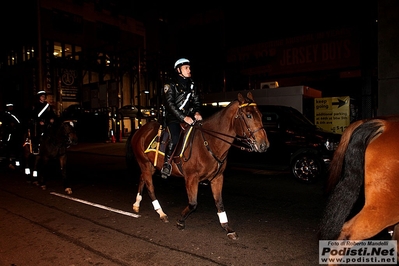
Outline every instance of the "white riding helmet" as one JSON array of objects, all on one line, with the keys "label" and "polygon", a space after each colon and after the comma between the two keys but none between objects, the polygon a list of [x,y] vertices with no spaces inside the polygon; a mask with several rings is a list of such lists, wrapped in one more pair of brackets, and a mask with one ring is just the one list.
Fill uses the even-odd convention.
[{"label": "white riding helmet", "polygon": [[187,59],[185,58],[181,58],[177,60],[174,65],[174,68],[177,72],[177,68],[179,68],[184,65],[190,65],[190,61]]},{"label": "white riding helmet", "polygon": [[47,95],[46,91],[42,90],[40,91],[38,91],[37,94],[39,96],[43,95]]}]

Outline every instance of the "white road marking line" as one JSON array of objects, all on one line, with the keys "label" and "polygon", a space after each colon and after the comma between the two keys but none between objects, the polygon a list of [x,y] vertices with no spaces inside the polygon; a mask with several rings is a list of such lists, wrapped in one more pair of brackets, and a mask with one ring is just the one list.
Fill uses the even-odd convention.
[{"label": "white road marking line", "polygon": [[118,209],[116,209],[102,205],[94,203],[76,198],[68,196],[54,192],[50,192],[50,194],[68,199],[82,203],[96,207],[110,211],[121,214],[137,218],[141,217],[141,215],[136,214],[128,212],[123,211]]}]

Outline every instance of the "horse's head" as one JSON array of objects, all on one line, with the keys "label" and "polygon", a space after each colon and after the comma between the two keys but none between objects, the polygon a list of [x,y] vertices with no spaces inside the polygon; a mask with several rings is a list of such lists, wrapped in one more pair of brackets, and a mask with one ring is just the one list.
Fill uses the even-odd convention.
[{"label": "horse's head", "polygon": [[239,119],[235,124],[235,131],[237,135],[243,137],[246,143],[250,148],[251,151],[260,152],[266,152],[270,145],[269,140],[268,142],[267,134],[263,126],[262,119],[262,115],[258,108],[254,100],[251,92],[248,92],[245,98],[240,92],[238,95],[238,101],[239,105],[235,119]]},{"label": "horse's head", "polygon": [[75,125],[73,121],[71,120],[66,120],[62,122],[63,135],[64,135],[66,139],[66,143],[68,146],[71,145],[75,145],[78,143],[78,139],[75,128],[74,127]]}]

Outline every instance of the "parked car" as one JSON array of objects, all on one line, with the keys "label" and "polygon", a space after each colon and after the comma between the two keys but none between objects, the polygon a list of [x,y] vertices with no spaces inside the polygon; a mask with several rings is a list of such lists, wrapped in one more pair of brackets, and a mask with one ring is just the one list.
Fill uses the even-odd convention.
[{"label": "parked car", "polygon": [[138,109],[136,106],[132,105],[126,105],[118,109],[118,114],[119,114],[123,117],[135,118],[137,117]]},{"label": "parked car", "polygon": [[[296,109],[291,107],[275,105],[257,105],[262,114],[263,124],[268,136],[270,147],[266,153],[254,153],[241,150],[233,145],[229,151],[228,158],[228,166],[277,170],[289,170],[296,180],[307,183],[312,183],[317,181],[324,177],[327,173],[328,167],[342,135],[325,131],[319,128]],[[243,145],[237,141],[233,144]],[[209,113],[209,108],[207,108],[207,113]]]},{"label": "parked car", "polygon": [[73,120],[80,119],[84,113],[88,112],[79,104],[73,104],[64,109],[61,116],[65,119],[71,119]]}]

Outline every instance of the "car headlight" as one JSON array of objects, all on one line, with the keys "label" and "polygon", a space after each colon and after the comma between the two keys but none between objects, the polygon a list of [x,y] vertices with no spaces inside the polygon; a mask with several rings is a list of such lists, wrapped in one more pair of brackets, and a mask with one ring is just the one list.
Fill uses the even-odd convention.
[{"label": "car headlight", "polygon": [[327,150],[331,151],[335,151],[337,149],[339,142],[336,142],[330,141],[328,138],[324,144],[324,146],[325,146]]}]

